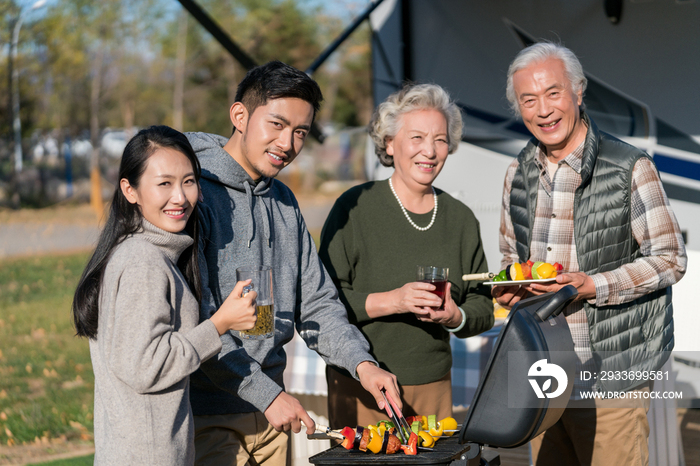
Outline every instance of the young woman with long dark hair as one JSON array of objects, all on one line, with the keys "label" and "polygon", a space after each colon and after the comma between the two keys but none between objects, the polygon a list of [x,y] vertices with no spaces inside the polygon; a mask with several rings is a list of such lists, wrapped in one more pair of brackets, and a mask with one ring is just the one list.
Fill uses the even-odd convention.
[{"label": "young woman with long dark hair", "polygon": [[166,126],[153,126],[138,133],[126,146],[120,165],[119,177],[108,218],[95,251],[82,276],[75,293],[72,311],[78,335],[88,337],[95,380],[94,424],[96,453],[95,464],[140,464],[159,465],[194,464],[193,422],[189,399],[189,376],[203,362],[221,350],[220,335],[229,330],[248,330],[255,325],[254,291],[241,298],[243,287],[250,282],[239,282],[229,297],[211,318],[199,324],[201,293],[198,262],[198,214],[200,165],[188,140],[182,133]]}]

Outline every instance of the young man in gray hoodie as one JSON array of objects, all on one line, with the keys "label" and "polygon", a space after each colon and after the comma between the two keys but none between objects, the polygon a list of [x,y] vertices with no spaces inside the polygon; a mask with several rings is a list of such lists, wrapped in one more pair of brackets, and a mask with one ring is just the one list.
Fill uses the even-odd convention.
[{"label": "young man in gray hoodie", "polygon": [[237,267],[261,265],[272,266],[275,321],[275,337],[264,340],[245,340],[230,332],[222,335],[222,352],[204,364],[191,377],[191,401],[195,419],[195,445],[197,464],[216,465],[270,464],[275,466],[290,463],[290,431],[300,432],[303,421],[309,434],[314,432],[315,424],[298,400],[284,391],[283,377],[286,361],[283,345],[291,340],[296,329],[309,347],[319,353],[326,363],[347,369],[373,395],[380,409],[384,407],[380,390],[385,389],[400,404],[396,377],[380,368],[368,352],[369,345],[356,327],[348,323],[346,310],[338,299],[337,291],[317,255],[316,249],[292,191],[274,177],[299,155],[323,97],[318,86],[306,73],[277,61],[252,69],[239,85],[230,116],[234,129],[230,138],[204,133],[186,134],[202,164],[200,215],[203,230],[201,247],[203,286],[202,320],[208,318],[235,287]]}]

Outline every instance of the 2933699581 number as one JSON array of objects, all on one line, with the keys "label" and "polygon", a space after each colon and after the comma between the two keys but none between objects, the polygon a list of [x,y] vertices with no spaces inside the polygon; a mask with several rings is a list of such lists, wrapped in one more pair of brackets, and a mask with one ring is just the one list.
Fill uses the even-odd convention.
[{"label": "2933699581 number", "polygon": [[669,380],[669,371],[631,371],[603,371],[599,372],[581,371],[580,376],[581,380],[591,380],[591,379],[603,381],[624,380],[638,381],[655,380]]}]

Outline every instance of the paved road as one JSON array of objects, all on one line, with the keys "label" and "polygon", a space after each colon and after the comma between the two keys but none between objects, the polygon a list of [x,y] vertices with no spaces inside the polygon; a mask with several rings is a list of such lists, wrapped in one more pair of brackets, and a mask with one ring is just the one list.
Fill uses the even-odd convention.
[{"label": "paved road", "polygon": [[[63,221],[59,222],[13,222],[5,224],[0,224],[0,260],[6,258],[56,252],[65,252],[81,250],[88,250],[94,247],[99,236],[99,227],[81,222],[72,224]],[[319,233],[334,201],[326,199],[300,199],[300,206],[309,230],[313,233]]]},{"label": "paved road", "polygon": [[19,256],[25,256],[53,252],[66,252],[76,250],[87,250],[94,246],[99,234],[98,226],[40,223],[31,223],[14,223],[0,226],[0,259]]}]

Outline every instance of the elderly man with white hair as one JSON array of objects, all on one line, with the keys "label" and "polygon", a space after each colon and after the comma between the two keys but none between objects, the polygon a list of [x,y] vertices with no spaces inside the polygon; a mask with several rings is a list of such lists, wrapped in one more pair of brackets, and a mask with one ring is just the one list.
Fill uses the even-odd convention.
[{"label": "elderly man with white hair", "polygon": [[[663,366],[674,346],[671,286],[683,277],[688,262],[682,237],[653,161],[647,154],[599,130],[584,110],[583,99],[587,81],[575,53],[562,46],[542,41],[519,52],[508,71],[507,96],[516,115],[520,115],[533,137],[507,170],[503,192],[499,247],[503,255],[502,265],[528,261],[560,262],[565,270],[551,283],[534,283],[523,287],[495,286],[491,294],[506,308],[530,295],[556,291],[569,284],[578,288],[578,298],[564,310],[579,361],[572,398],[558,423],[530,443],[535,465],[648,465],[648,395],[653,383],[649,374]],[[636,394],[641,403],[622,404],[619,400],[584,400],[594,392]],[[592,374],[611,373],[619,376],[584,379],[582,370]]]}]

